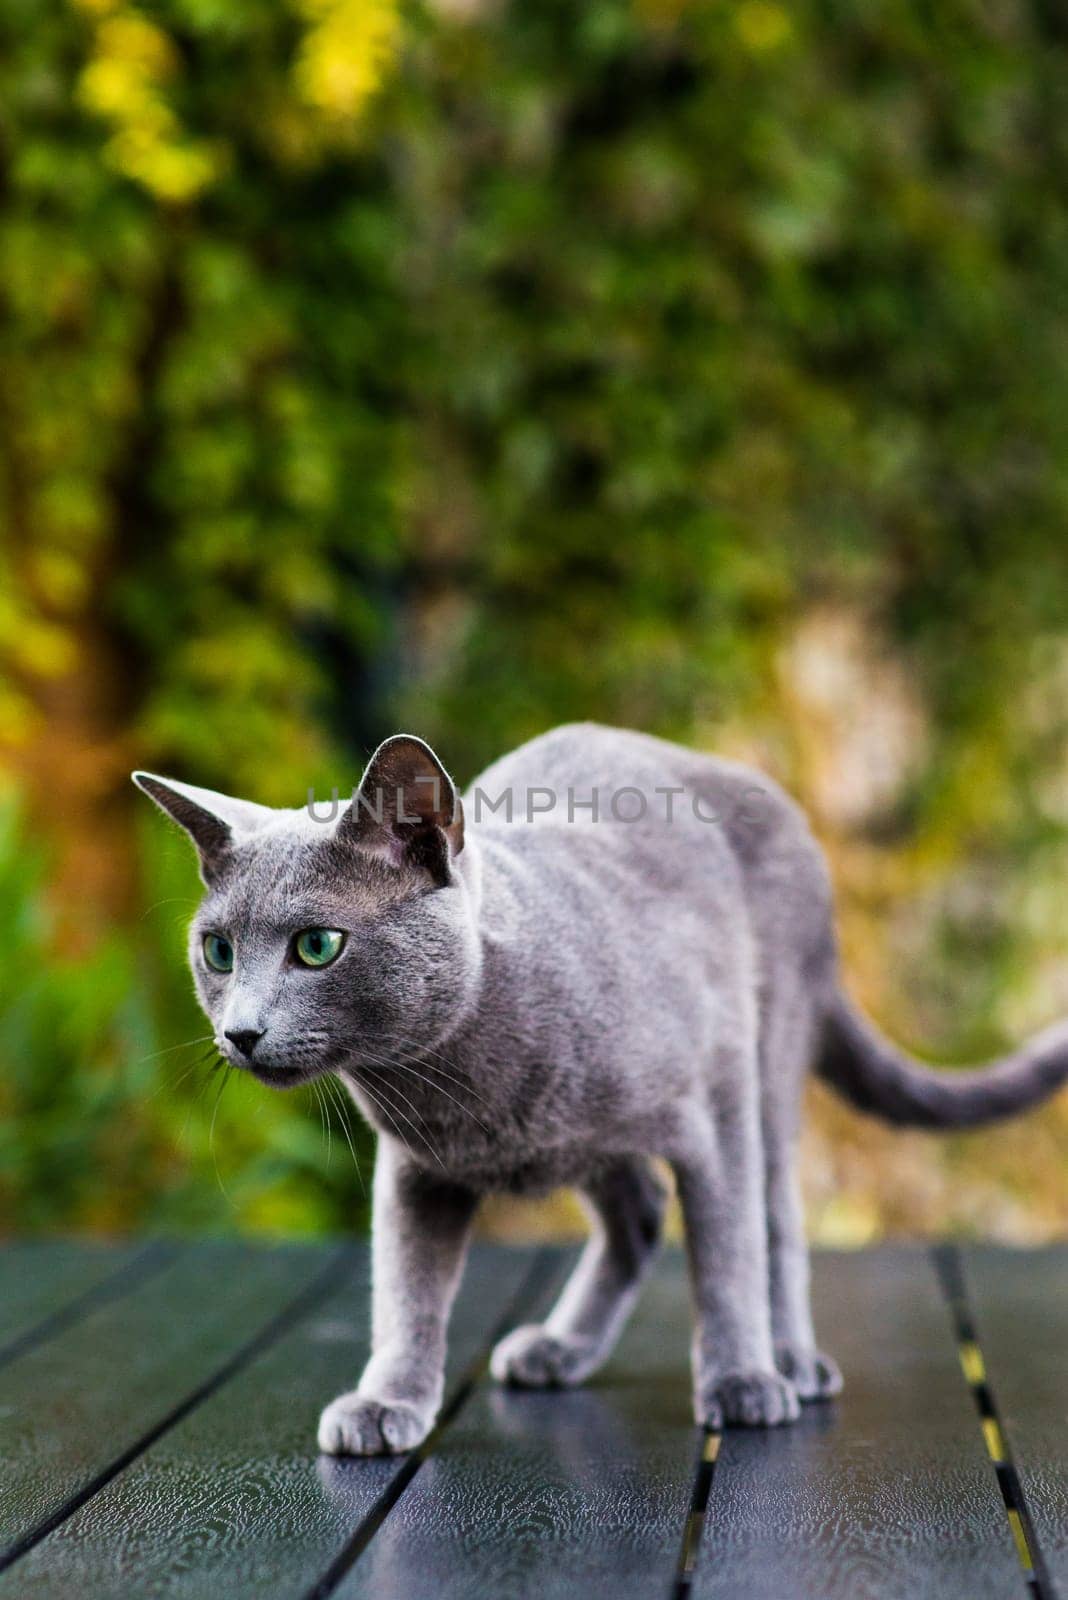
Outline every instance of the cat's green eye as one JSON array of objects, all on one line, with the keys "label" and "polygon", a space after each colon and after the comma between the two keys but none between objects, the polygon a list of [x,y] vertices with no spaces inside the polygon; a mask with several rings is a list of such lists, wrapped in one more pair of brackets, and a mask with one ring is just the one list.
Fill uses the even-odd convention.
[{"label": "cat's green eye", "polygon": [[340,953],[344,940],[344,935],[341,931],[325,928],[312,928],[303,931],[295,937],[294,950],[297,958],[303,965],[314,968],[325,967],[334,961]]},{"label": "cat's green eye", "polygon": [[209,968],[219,973],[229,973],[233,970],[234,955],[232,946],[226,939],[216,934],[210,933],[204,936],[203,945],[204,958]]}]

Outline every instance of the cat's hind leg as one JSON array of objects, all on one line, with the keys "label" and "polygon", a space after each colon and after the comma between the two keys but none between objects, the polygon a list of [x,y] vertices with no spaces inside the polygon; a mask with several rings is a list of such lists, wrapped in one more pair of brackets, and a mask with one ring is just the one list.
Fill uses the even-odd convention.
[{"label": "cat's hind leg", "polygon": [[559,1298],[544,1323],[519,1327],[496,1344],[491,1361],[492,1374],[500,1381],[527,1387],[572,1386],[582,1382],[608,1358],[633,1307],[660,1240],[666,1199],[665,1188],[648,1163],[638,1158],[623,1158],[603,1167],[580,1191],[592,1216],[593,1232]]},{"label": "cat's hind leg", "polygon": [[795,1385],[800,1399],[806,1401],[828,1398],[841,1392],[843,1382],[841,1372],[833,1358],[817,1348],[809,1304],[809,1265],[801,1202],[792,1148],[769,1153],[767,1176],[768,1232],[772,1325],[776,1366]]},{"label": "cat's hind leg", "polygon": [[771,1321],[776,1367],[792,1381],[802,1401],[820,1400],[840,1393],[843,1376],[833,1358],[817,1348],[810,1307],[809,1255],[797,1169],[797,1143],[801,1090],[811,1048],[810,1016],[800,983],[793,997],[781,993],[766,1018],[762,1052],[762,1138],[764,1151]]}]

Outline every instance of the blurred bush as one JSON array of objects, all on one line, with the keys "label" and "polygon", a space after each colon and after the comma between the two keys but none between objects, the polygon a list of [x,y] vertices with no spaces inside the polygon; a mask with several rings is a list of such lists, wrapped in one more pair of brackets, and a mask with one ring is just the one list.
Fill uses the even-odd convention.
[{"label": "blurred bush", "polygon": [[[208,1151],[212,1093],[168,1080],[171,1048],[205,1030],[189,999],[180,941],[153,906],[160,882],[195,896],[192,868],[136,816],[126,771],[140,763],[279,803],[353,781],[370,746],[399,723],[432,738],[463,779],[512,742],[576,715],[630,724],[758,759],[807,804],[834,858],[853,984],[892,1030],[950,1060],[989,1050],[1068,1006],[1062,919],[1068,820],[1066,749],[1068,136],[1059,108],[1068,32],[1048,5],[836,0],[594,0],[586,6],[447,0],[401,10],[390,0],[8,0],[0,24],[0,729],[11,809],[0,868],[12,928],[0,1037],[0,1224],[121,1226],[147,1219],[308,1227],[343,1223],[362,1205],[348,1169],[322,1167],[318,1110],[228,1087],[214,1129],[231,1206],[222,1203]],[[883,1227],[990,1227],[1019,1237],[1063,1225],[1068,1125],[1056,1107],[1011,1131],[946,1145],[887,1138],[819,1103],[808,1147],[814,1225],[826,1237],[865,1237]]]}]

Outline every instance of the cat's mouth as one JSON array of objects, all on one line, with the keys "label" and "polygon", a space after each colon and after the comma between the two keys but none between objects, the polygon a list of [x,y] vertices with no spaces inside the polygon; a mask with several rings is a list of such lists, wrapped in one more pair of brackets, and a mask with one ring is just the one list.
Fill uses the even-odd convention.
[{"label": "cat's mouth", "polygon": [[308,1081],[316,1075],[315,1069],[283,1064],[273,1064],[267,1061],[258,1059],[236,1059],[226,1051],[225,1058],[230,1066],[250,1075],[266,1086],[276,1089],[286,1089],[296,1087]]},{"label": "cat's mouth", "polygon": [[253,1060],[240,1065],[268,1087],[282,1089],[294,1087],[306,1081],[312,1075],[302,1068],[289,1066],[274,1066]]},{"label": "cat's mouth", "polygon": [[296,1087],[309,1082],[332,1068],[328,1050],[321,1050],[305,1041],[298,1043],[295,1049],[287,1051],[284,1047],[265,1050],[257,1040],[246,1048],[239,1039],[234,1039],[234,1049],[222,1044],[217,1046],[229,1065],[249,1074],[268,1087],[282,1089]]}]

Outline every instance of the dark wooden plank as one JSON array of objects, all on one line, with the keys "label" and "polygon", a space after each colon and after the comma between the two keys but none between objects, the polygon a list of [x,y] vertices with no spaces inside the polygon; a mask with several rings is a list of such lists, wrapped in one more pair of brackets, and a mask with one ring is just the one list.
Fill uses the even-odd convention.
[{"label": "dark wooden plank", "polygon": [[140,1284],[121,1300],[104,1304],[61,1335],[37,1347],[0,1372],[0,1550],[7,1555],[155,1427],[210,1377],[322,1270],[329,1254],[319,1250],[261,1249],[233,1244],[214,1244],[181,1253],[172,1264]]},{"label": "dark wooden plank", "polygon": [[688,1364],[689,1318],[682,1256],[673,1251],[659,1264],[612,1362],[584,1389],[562,1392],[511,1392],[484,1381],[340,1587],[337,1600],[400,1600],[432,1595],[438,1600],[526,1597],[593,1600],[625,1594],[667,1596],[678,1559],[691,1497],[699,1435],[692,1421]]},{"label": "dark wooden plank", "polygon": [[1014,1460],[1044,1564],[1057,1587],[1068,1595],[1068,1247],[1058,1246],[1025,1251],[971,1246],[962,1252],[965,1284],[972,1307],[987,1379]]},{"label": "dark wooden plank", "polygon": [[162,1247],[66,1241],[29,1241],[7,1244],[0,1248],[0,1365],[14,1358],[37,1339],[45,1337],[93,1305],[102,1295],[123,1292],[143,1265],[145,1270]]},{"label": "dark wooden plank", "polygon": [[860,1254],[816,1257],[814,1272],[817,1327],[846,1373],[846,1391],[836,1404],[809,1408],[795,1429],[725,1434],[717,1463],[694,1592],[702,1600],[850,1600],[873,1595],[882,1600],[1002,1600],[1023,1590],[1009,1528],[971,1398],[959,1369],[949,1318],[926,1251],[885,1248]]},{"label": "dark wooden plank", "polygon": [[[335,1291],[265,1352],[195,1410],[0,1579],[0,1595],[32,1594],[39,1600],[79,1593],[101,1600],[133,1593],[232,1600],[303,1595],[314,1585],[387,1491],[404,1463],[398,1460],[336,1461],[317,1457],[315,1431],[320,1408],[337,1393],[353,1384],[367,1352],[368,1296],[365,1258],[339,1275]],[[486,1246],[474,1252],[456,1308],[449,1342],[452,1385],[485,1346],[530,1276],[535,1254]]]}]

